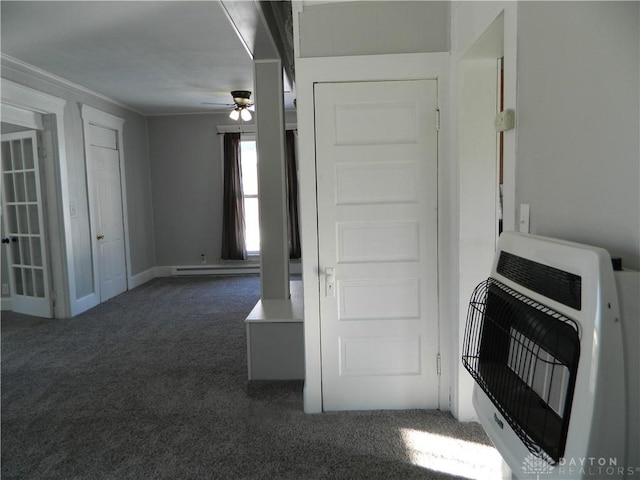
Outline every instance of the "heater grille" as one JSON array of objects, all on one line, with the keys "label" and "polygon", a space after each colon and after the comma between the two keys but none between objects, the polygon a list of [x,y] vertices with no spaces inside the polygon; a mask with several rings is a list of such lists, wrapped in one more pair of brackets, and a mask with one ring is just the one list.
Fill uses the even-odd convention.
[{"label": "heater grille", "polygon": [[500,254],[496,271],[500,274],[531,290],[577,310],[581,310],[581,277],[577,275],[524,258],[503,251]]},{"label": "heater grille", "polygon": [[552,464],[556,464],[564,453],[580,351],[580,344],[576,322],[506,286],[492,277],[476,287],[471,298],[467,319],[462,358],[463,364],[518,436],[532,453]]}]

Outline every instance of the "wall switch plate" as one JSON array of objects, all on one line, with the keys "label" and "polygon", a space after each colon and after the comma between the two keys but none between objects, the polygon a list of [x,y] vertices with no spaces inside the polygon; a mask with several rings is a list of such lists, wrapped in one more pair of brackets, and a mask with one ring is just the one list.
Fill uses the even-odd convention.
[{"label": "wall switch plate", "polygon": [[9,285],[7,284],[2,284],[2,291],[1,289],[2,295],[8,295],[10,293],[9,290]]}]

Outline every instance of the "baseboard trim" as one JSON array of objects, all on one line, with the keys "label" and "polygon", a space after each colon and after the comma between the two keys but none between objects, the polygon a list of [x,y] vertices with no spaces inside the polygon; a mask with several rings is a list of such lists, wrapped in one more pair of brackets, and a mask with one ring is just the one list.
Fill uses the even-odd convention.
[{"label": "baseboard trim", "polygon": [[[128,283],[128,288],[132,289],[142,285],[156,278],[174,276],[215,275],[227,275],[256,274],[260,274],[260,263],[241,263],[235,264],[231,263],[229,264],[192,265],[172,266],[156,266],[134,275],[129,278]],[[290,273],[295,274],[301,273],[301,266],[300,261],[293,260],[290,264]]]},{"label": "baseboard trim", "polygon": [[12,309],[12,301],[10,297],[1,297],[1,303],[0,303],[2,312],[3,311],[11,311]]},{"label": "baseboard trim", "polygon": [[156,278],[161,277],[167,277],[171,276],[172,267],[168,266],[157,266],[153,268],[156,274]]},{"label": "baseboard trim", "polygon": [[128,287],[130,290],[144,284],[151,280],[152,280],[158,276],[156,271],[157,267],[154,267],[147,270],[137,274],[129,278]]},{"label": "baseboard trim", "polygon": [[100,304],[100,299],[96,293],[92,293],[81,298],[76,299],[72,302],[71,309],[71,316],[74,317]]}]

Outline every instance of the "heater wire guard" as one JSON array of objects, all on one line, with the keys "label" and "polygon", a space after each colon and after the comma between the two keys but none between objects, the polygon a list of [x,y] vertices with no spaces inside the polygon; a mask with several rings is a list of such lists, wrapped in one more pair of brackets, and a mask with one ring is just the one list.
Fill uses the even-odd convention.
[{"label": "heater wire guard", "polygon": [[575,321],[505,285],[492,277],[476,286],[470,301],[465,331],[462,360],[463,364],[529,451],[534,455],[553,465],[557,464],[564,453],[580,352],[579,329]]}]

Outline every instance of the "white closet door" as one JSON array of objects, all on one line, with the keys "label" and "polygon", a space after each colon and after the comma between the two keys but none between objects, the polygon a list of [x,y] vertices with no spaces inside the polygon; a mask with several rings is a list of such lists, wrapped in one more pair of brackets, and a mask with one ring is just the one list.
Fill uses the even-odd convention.
[{"label": "white closet door", "polygon": [[437,80],[400,81],[316,84],[315,88],[317,189],[321,299],[320,304],[323,410],[438,408],[438,347],[437,236]]},{"label": "white closet door", "polygon": [[123,210],[120,168],[120,154],[116,131],[91,124],[87,130],[89,178],[89,186],[94,232],[95,236],[99,285],[101,303],[127,290],[127,281]]}]

